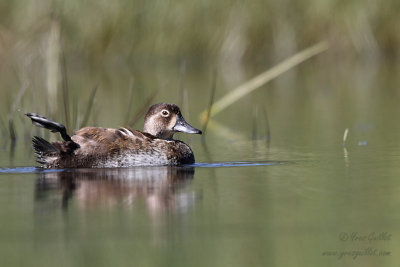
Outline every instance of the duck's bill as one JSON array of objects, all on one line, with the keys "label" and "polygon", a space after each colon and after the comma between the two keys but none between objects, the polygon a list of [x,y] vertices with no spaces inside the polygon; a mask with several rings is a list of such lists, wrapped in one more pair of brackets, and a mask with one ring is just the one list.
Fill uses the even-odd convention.
[{"label": "duck's bill", "polygon": [[193,127],[184,120],[182,116],[178,117],[176,124],[173,128],[174,131],[179,132],[194,134],[202,134],[202,131]]}]

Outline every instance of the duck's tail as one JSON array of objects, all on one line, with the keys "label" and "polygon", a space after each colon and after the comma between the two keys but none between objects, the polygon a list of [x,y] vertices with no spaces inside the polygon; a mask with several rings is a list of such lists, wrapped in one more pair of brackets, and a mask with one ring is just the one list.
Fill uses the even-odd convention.
[{"label": "duck's tail", "polygon": [[48,163],[47,160],[49,157],[58,156],[60,155],[60,150],[52,144],[41,137],[35,136],[32,138],[32,145],[34,149],[36,156],[36,161],[39,163],[44,165]]},{"label": "duck's tail", "polygon": [[40,127],[47,129],[54,133],[59,132],[64,140],[66,142],[59,142],[51,143],[40,137],[36,136],[33,137],[32,140],[34,150],[37,157],[37,161],[42,164],[48,164],[49,157],[56,157],[63,153],[71,153],[76,149],[80,147],[79,144],[75,143],[67,133],[66,128],[64,125],[50,120],[38,114],[34,113],[25,113],[31,119],[33,124]]}]

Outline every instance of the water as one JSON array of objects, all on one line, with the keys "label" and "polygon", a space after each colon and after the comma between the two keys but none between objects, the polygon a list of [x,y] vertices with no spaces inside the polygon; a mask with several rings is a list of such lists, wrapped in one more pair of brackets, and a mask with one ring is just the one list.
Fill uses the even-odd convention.
[{"label": "water", "polygon": [[[263,141],[233,143],[229,146],[204,147],[200,141],[192,140],[192,146],[199,159],[197,164],[185,167],[164,167],[112,169],[50,170],[43,171],[29,167],[1,168],[0,173],[0,251],[3,266],[107,266],[111,265],[124,266],[295,266],[330,265],[334,266],[353,265],[366,266],[371,265],[392,266],[398,261],[399,233],[398,225],[400,221],[398,192],[400,188],[398,157],[400,150],[392,146],[354,145],[344,148],[340,145],[313,148],[294,145],[286,148],[269,146]],[[207,161],[207,158],[236,159],[248,158],[248,161]]]}]

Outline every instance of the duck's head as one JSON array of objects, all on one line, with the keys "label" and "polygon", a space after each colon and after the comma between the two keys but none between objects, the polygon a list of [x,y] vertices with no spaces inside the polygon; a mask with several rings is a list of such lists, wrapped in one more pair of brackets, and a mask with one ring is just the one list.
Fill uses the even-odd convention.
[{"label": "duck's head", "polygon": [[174,104],[163,103],[159,103],[151,106],[147,112],[144,122],[144,127],[143,131],[152,134],[158,138],[167,139],[172,139],[173,135],[177,132],[181,132],[195,134],[202,134],[201,130],[195,128],[188,124],[183,117],[178,106]]}]

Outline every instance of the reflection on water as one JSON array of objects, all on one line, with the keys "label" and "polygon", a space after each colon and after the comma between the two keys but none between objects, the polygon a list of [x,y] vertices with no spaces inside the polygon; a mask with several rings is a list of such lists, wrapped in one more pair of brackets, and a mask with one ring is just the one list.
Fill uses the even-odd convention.
[{"label": "reflection on water", "polygon": [[[346,153],[341,145],[320,148],[293,146],[252,155],[253,143],[228,147],[225,151],[214,147],[213,158],[224,158],[227,152],[243,161],[200,162],[185,168],[155,167],[151,168],[42,170],[30,168],[0,169],[0,257],[10,259],[1,266],[53,266],[61,260],[68,266],[157,266],[161,265],[182,266],[308,266],[311,258],[320,266],[338,265],[381,266],[395,266],[398,261],[399,211],[399,147],[346,145]],[[390,240],[376,241],[345,241],[339,238],[343,235],[379,235],[384,232],[392,236]],[[334,253],[364,251],[370,248],[393,253],[387,256],[334,257]]]},{"label": "reflection on water", "polygon": [[[67,209],[71,201],[76,202],[79,207],[83,209],[91,209],[101,207],[112,207],[116,205],[132,205],[141,200],[145,201],[147,210],[151,213],[159,213],[167,210],[170,211],[185,212],[187,208],[193,205],[195,201],[195,193],[184,189],[187,188],[194,176],[194,168],[190,167],[137,167],[139,168],[97,169],[72,169],[59,172],[39,172],[37,180],[35,194],[35,200],[39,203],[41,208],[45,207],[60,208]],[[54,199],[57,199],[58,205],[54,205]]]}]

